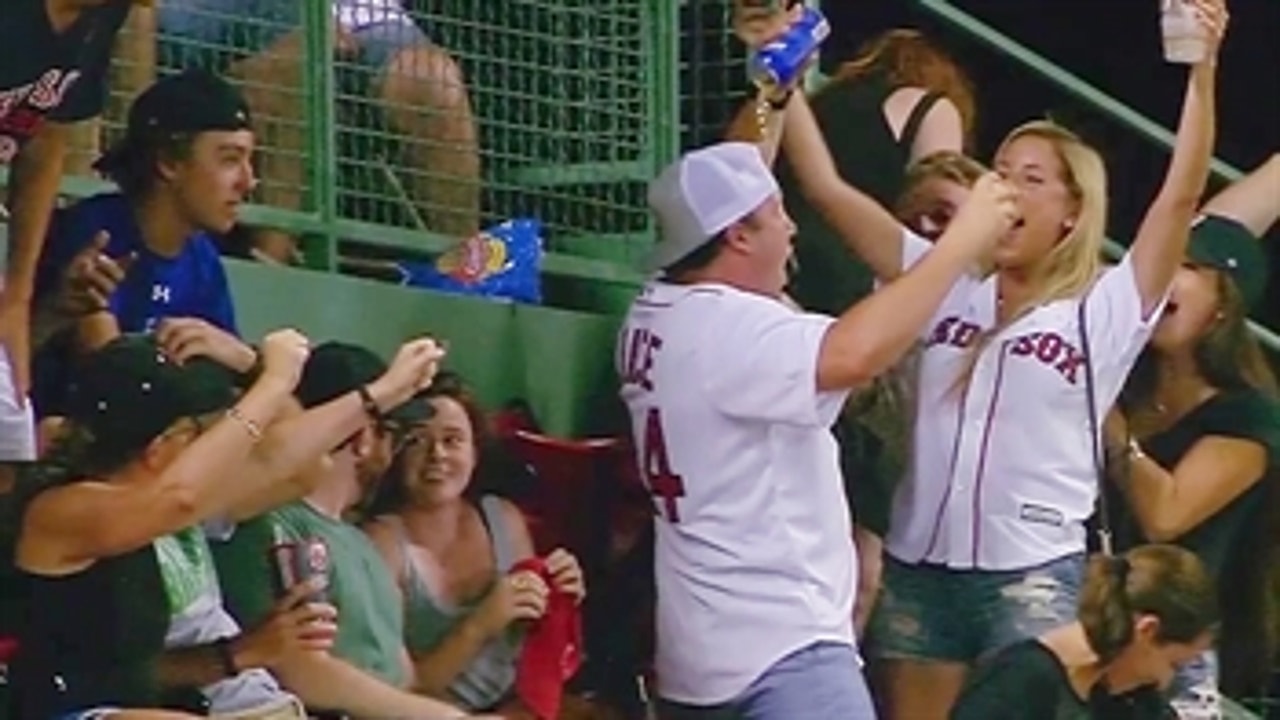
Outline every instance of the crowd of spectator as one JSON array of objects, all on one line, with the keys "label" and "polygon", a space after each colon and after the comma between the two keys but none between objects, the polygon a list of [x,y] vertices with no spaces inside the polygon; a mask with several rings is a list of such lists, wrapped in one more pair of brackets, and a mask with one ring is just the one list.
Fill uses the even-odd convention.
[{"label": "crowd of spectator", "polygon": [[[610,718],[642,711],[664,718],[1170,718],[1215,718],[1267,693],[1280,635],[1280,408],[1274,376],[1246,322],[1268,279],[1258,240],[1280,217],[1280,154],[1202,203],[1216,132],[1217,51],[1229,20],[1223,0],[1192,0],[1211,47],[1189,71],[1170,167],[1124,257],[1104,264],[1107,194],[1105,158],[1069,129],[1040,119],[1012,129],[987,166],[969,154],[978,109],[971,80],[945,52],[915,30],[892,30],[872,40],[811,97],[793,87],[762,87],[728,129],[730,141],[684,155],[652,182],[649,200],[662,231],[648,283],[623,324],[617,361],[638,475],[651,495],[656,652],[611,669],[637,679],[631,697],[608,697],[569,682],[593,640],[580,638],[590,575],[569,549],[542,546],[526,512],[480,480],[501,456],[491,417],[459,374],[443,370],[448,338],[411,338],[387,361],[368,348],[277,329],[255,343],[241,335],[219,248],[251,196],[285,209],[302,207],[304,179],[303,4],[278,0],[17,0],[0,9],[0,162],[8,164],[8,260],[0,293],[0,659],[6,667],[0,716],[40,719],[303,718]],[[336,48],[354,87],[393,136],[410,197],[429,229],[463,238],[480,228],[480,155],[471,104],[457,65],[398,0],[332,0]],[[116,189],[60,208],[57,189],[83,133],[105,110],[111,57],[143,57],[121,90],[131,98],[121,134],[92,163]],[[752,49],[774,39],[798,9],[738,0],[734,27]],[[253,242],[258,258],[290,264],[298,249],[287,233],[259,228]],[[285,573],[318,546],[323,568],[303,579]],[[605,618],[606,626],[647,627],[631,618]]]}]

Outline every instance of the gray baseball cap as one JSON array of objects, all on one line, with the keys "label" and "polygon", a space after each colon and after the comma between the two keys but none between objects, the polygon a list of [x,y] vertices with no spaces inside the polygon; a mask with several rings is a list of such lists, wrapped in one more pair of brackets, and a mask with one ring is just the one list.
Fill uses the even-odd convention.
[{"label": "gray baseball cap", "polygon": [[655,271],[665,269],[701,247],[730,225],[748,215],[773,196],[779,193],[779,186],[755,145],[739,142],[724,142],[687,153],[666,168],[649,186],[648,203],[659,221],[661,237],[647,260],[648,270]]}]

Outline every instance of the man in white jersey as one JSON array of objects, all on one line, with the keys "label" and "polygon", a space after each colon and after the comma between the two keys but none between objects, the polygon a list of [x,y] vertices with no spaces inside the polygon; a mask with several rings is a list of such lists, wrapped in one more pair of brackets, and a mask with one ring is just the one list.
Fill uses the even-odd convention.
[{"label": "man in white jersey", "polygon": [[1009,228],[1015,213],[1012,191],[993,175],[984,177],[936,249],[902,277],[837,318],[798,312],[782,297],[794,226],[784,212],[778,187],[753,144],[723,143],[685,155],[652,182],[648,198],[663,232],[651,262],[663,275],[647,285],[632,307],[621,332],[617,358],[643,478],[656,499],[657,690],[663,719],[838,720],[875,717],[855,647],[852,621],[856,568],[835,443],[829,431],[849,391],[892,366],[909,348],[952,284]]}]

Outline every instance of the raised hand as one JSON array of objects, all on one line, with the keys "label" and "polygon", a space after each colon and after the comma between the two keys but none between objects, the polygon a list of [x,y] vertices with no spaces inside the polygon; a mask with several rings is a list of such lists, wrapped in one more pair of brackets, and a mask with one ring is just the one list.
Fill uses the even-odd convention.
[{"label": "raised hand", "polygon": [[425,337],[406,342],[397,352],[386,372],[369,386],[369,391],[381,410],[386,411],[402,404],[430,385],[439,369],[439,365],[446,354],[446,349],[433,338]]},{"label": "raised hand", "polygon": [[1017,189],[996,173],[990,172],[983,175],[973,186],[969,198],[960,209],[939,242],[944,243],[958,243],[969,253],[979,256],[990,250],[998,240],[1008,233],[1020,217]]},{"label": "raised hand", "polygon": [[310,342],[303,334],[291,329],[273,331],[265,337],[261,346],[261,354],[263,362],[262,380],[268,379],[282,383],[291,390],[296,387],[310,352]]},{"label": "raised hand", "polygon": [[57,300],[59,310],[69,315],[82,315],[106,309],[112,296],[137,257],[134,253],[118,258],[109,257],[104,252],[109,242],[109,234],[105,231],[99,231],[88,246],[74,257],[64,273]]},{"label": "raised hand", "polygon": [[203,356],[237,372],[247,372],[253,367],[257,357],[255,351],[237,337],[201,319],[195,318],[166,318],[159,323],[156,330],[156,339],[159,345],[168,356],[180,363],[184,363],[193,358]]}]

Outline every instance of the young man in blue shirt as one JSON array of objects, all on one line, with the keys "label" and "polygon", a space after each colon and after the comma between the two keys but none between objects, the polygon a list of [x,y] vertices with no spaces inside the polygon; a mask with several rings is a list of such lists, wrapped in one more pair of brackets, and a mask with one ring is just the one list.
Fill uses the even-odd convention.
[{"label": "young man in blue shirt", "polygon": [[29,408],[25,400],[29,382],[31,303],[36,265],[54,206],[75,124],[99,116],[105,103],[107,68],[114,40],[134,0],[6,0],[0,3],[0,164],[9,168],[6,203],[10,216],[4,278],[0,285],[0,460],[29,460],[36,452]]},{"label": "young man in blue shirt", "polygon": [[178,360],[206,354],[235,369],[246,371],[255,363],[255,353],[238,339],[231,295],[213,235],[227,232],[236,222],[238,209],[256,183],[251,162],[254,148],[248,108],[240,94],[224,80],[204,71],[190,71],[158,81],[137,98],[130,110],[125,137],[99,160],[96,167],[121,189],[86,199],[65,212],[56,222],[42,255],[37,276],[37,302],[56,302],[55,298],[74,297],[79,310],[73,329],[47,344],[38,357],[34,397],[40,415],[56,414],[59,395],[68,378],[70,356],[99,347],[121,333],[154,333],[166,351]]}]

